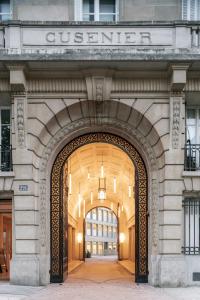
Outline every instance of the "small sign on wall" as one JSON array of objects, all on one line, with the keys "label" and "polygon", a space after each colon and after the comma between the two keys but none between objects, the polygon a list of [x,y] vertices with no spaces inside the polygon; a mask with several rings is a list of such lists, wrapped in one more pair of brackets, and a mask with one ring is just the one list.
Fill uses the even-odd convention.
[{"label": "small sign on wall", "polygon": [[28,191],[28,185],[19,185],[19,191]]}]

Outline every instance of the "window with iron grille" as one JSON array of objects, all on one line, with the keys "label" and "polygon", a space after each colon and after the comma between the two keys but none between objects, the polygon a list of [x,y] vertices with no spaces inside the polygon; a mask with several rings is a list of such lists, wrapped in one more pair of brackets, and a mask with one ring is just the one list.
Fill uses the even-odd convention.
[{"label": "window with iron grille", "polygon": [[184,218],[184,240],[183,253],[189,255],[196,255],[200,254],[200,198],[186,198],[183,200]]},{"label": "window with iron grille", "polygon": [[182,16],[183,20],[200,20],[200,0],[182,0]]},{"label": "window with iron grille", "polygon": [[10,0],[1,0],[0,3],[0,21],[5,21],[10,19],[11,17],[11,13]]}]

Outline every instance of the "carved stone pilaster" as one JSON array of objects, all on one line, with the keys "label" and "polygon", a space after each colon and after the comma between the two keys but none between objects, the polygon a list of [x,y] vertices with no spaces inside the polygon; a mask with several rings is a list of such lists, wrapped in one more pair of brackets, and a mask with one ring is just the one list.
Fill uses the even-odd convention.
[{"label": "carved stone pilaster", "polygon": [[181,93],[172,93],[170,99],[170,117],[171,115],[170,122],[170,127],[171,145],[171,149],[180,149],[181,147],[181,136],[182,122],[181,109],[182,111],[183,94]]},{"label": "carved stone pilaster", "polygon": [[187,79],[187,71],[190,65],[186,64],[177,64],[175,65],[171,65],[170,67],[171,75],[170,88],[171,86],[170,103],[170,148],[173,150],[180,150],[181,148],[181,144],[182,122],[182,108],[184,97],[184,90],[186,85]]},{"label": "carved stone pilaster", "polygon": [[20,94],[15,94],[13,95],[14,101],[14,109],[15,123],[16,143],[16,147],[21,149],[25,149],[27,145],[26,136],[26,128],[27,108],[27,98],[26,93],[18,93]]}]

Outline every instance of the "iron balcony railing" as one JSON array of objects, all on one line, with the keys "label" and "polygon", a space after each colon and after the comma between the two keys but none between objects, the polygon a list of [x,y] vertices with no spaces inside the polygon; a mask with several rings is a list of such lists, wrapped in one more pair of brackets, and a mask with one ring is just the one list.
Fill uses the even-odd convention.
[{"label": "iron balcony railing", "polygon": [[187,143],[185,146],[185,150],[184,167],[185,171],[193,171],[200,170],[200,144],[195,144]]},{"label": "iron balcony railing", "polygon": [[5,172],[13,171],[12,170],[12,147],[11,145],[7,146],[0,145],[0,171]]}]

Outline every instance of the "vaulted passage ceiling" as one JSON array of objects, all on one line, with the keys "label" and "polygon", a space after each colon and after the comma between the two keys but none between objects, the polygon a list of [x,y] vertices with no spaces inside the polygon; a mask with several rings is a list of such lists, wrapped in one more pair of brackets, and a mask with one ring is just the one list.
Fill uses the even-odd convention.
[{"label": "vaulted passage ceiling", "polygon": [[[72,193],[69,197],[69,209],[73,212],[74,218],[77,213],[78,198],[79,190],[82,197],[85,201],[88,208],[90,206],[91,198],[91,192],[93,192],[93,200],[98,203],[98,196],[99,178],[101,175],[101,167],[103,164],[104,176],[106,179],[106,199],[109,204],[113,203],[116,207],[118,203],[123,206],[128,218],[132,217],[134,210],[134,197],[135,175],[135,167],[127,154],[119,148],[110,144],[102,143],[93,143],[81,147],[74,152],[69,158],[65,165],[68,169],[68,179],[71,172],[72,184]],[[114,178],[116,178],[116,192],[114,192]],[[131,187],[131,198],[129,194],[129,184]]]}]

